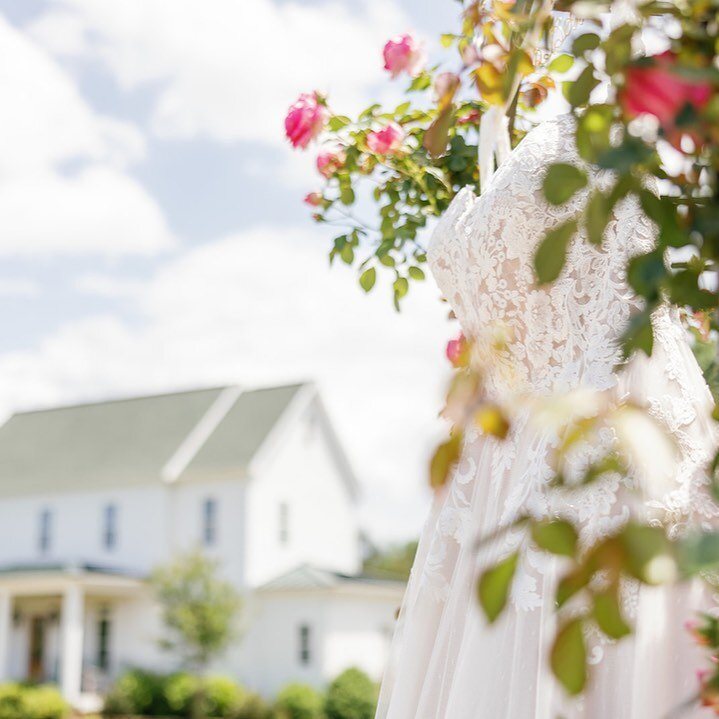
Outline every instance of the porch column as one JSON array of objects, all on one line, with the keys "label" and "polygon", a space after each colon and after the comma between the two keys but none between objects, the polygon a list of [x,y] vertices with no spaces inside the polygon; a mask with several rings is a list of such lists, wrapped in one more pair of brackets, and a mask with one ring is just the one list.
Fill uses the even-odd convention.
[{"label": "porch column", "polygon": [[11,593],[5,588],[0,591],[0,681],[9,679],[9,659],[10,637],[12,629],[12,613],[13,603]]},{"label": "porch column", "polygon": [[76,704],[80,698],[82,674],[83,653],[84,597],[83,588],[79,584],[71,583],[64,589],[62,602],[60,667],[60,685],[63,696],[71,704]]}]

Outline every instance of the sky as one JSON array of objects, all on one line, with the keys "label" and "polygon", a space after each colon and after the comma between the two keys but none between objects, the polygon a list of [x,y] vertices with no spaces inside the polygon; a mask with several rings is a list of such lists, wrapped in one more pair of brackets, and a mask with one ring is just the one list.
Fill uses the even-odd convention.
[{"label": "sky", "polygon": [[413,287],[400,315],[394,312],[386,285],[366,297],[358,288],[354,269],[327,266],[331,232],[313,224],[301,197],[319,186],[312,153],[292,152],[283,137],[282,122],[287,108],[300,92],[317,88],[328,94],[333,108],[349,115],[375,99],[393,100],[401,88],[382,71],[381,49],[388,36],[410,30],[425,38],[431,53],[438,32],[452,29],[459,4],[449,0],[48,0],[0,0],[0,416],[27,408],[229,383],[252,387],[308,380],[316,382],[363,487],[361,518],[371,537],[382,544],[416,536],[427,508],[426,467],[431,450],[445,427],[437,417],[448,375],[443,346],[458,329],[450,323],[433,280]]}]

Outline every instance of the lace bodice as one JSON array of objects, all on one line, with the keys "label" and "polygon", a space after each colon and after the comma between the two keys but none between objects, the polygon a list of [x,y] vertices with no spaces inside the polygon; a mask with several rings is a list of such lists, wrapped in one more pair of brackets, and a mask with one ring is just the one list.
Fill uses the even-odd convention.
[{"label": "lace bodice", "polygon": [[500,391],[510,385],[544,393],[567,390],[583,384],[605,390],[613,383],[612,372],[618,358],[617,340],[639,303],[626,283],[624,269],[629,256],[652,249],[652,227],[634,198],[620,202],[608,226],[602,248],[591,246],[581,229],[571,243],[564,271],[553,285],[538,287],[535,282],[532,256],[547,231],[580,214],[592,186],[608,184],[609,176],[594,172],[589,187],[576,194],[571,201],[559,207],[550,206],[543,198],[542,181],[548,165],[558,161],[582,165],[574,144],[573,116],[568,115],[546,122],[528,134],[494,176],[479,198],[468,187],[460,191],[436,227],[428,252],[430,266],[440,288],[469,336],[476,340],[480,351],[489,351],[498,333],[507,337],[506,350],[494,358],[495,369],[490,378],[490,389]]},{"label": "lace bodice", "polygon": [[[663,304],[652,316],[655,344],[651,358],[638,353],[617,373],[620,356],[619,338],[642,303],[627,283],[625,269],[630,256],[653,249],[656,231],[633,196],[618,203],[608,223],[601,248],[590,244],[581,228],[570,243],[564,268],[555,283],[537,287],[532,261],[537,247],[549,229],[581,215],[592,187],[608,188],[612,176],[586,166],[579,158],[574,141],[574,118],[568,115],[546,122],[530,132],[504,163],[479,198],[467,187],[459,192],[435,228],[427,256],[439,286],[475,347],[488,394],[502,401],[526,392],[541,394],[562,393],[582,386],[608,392],[616,401],[630,400],[648,411],[675,440],[679,450],[678,463],[667,487],[651,481],[647,484],[636,474],[608,473],[603,481],[576,492],[570,500],[547,492],[546,484],[553,475],[548,454],[556,440],[548,432],[531,434],[526,410],[515,417],[511,434],[506,442],[493,442],[469,426],[462,458],[451,482],[440,516],[435,544],[429,554],[425,573],[434,586],[445,587],[434,567],[441,567],[451,542],[467,541],[473,530],[470,509],[478,457],[488,440],[494,443],[489,496],[495,498],[496,523],[507,524],[523,512],[535,515],[562,514],[568,507],[588,543],[608,534],[627,520],[632,499],[625,489],[643,489],[643,505],[679,532],[691,516],[707,527],[717,518],[717,507],[706,495],[706,468],[717,435],[710,419],[712,401],[674,308]],[[548,205],[541,187],[547,166],[557,161],[583,166],[590,179],[588,186],[560,208]],[[614,438],[608,430],[595,447],[583,442],[564,469],[578,475],[612,446]],[[532,570],[520,568],[516,604],[527,607],[540,600],[532,589]],[[498,334],[506,341],[496,350]]]}]

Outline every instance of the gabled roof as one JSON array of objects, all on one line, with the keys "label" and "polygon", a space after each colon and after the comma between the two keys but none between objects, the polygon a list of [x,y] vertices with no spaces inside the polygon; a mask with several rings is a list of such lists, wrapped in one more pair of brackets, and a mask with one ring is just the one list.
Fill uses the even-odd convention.
[{"label": "gabled roof", "polygon": [[[236,387],[222,387],[24,412],[13,415],[0,429],[0,496],[135,485],[157,480],[182,479],[187,473],[240,472],[246,469],[271,431],[299,391],[308,385],[298,384],[240,392]],[[171,478],[167,476],[167,467],[172,461],[176,470]]]},{"label": "gabled roof", "polygon": [[303,564],[273,579],[259,587],[259,591],[272,592],[315,590],[377,588],[403,592],[405,586],[404,582],[393,580],[380,579],[360,574],[352,575],[331,570],[323,569],[307,564]]}]

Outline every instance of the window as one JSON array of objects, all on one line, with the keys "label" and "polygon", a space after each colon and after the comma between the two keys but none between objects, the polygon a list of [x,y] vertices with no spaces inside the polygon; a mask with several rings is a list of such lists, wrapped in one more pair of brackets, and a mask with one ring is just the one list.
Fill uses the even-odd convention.
[{"label": "window", "polygon": [[45,509],[40,513],[39,524],[39,551],[44,554],[49,552],[51,544],[52,524],[52,514],[50,510]]},{"label": "window", "polygon": [[217,502],[212,497],[204,500],[203,506],[202,529],[202,536],[204,544],[208,546],[215,544],[217,537]]},{"label": "window", "polygon": [[280,544],[285,545],[289,543],[289,505],[285,502],[280,502],[278,510],[278,537]]},{"label": "window", "polygon": [[303,665],[309,665],[311,661],[311,626],[304,624],[299,626],[299,662]]},{"label": "window", "polygon": [[113,504],[109,504],[104,508],[103,529],[103,535],[102,539],[104,548],[110,550],[115,548],[117,541],[117,506]]},{"label": "window", "polygon": [[97,625],[97,653],[96,660],[97,668],[106,673],[110,667],[110,636],[111,624],[108,609],[104,607],[100,612],[100,614]]}]

